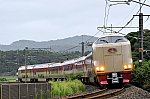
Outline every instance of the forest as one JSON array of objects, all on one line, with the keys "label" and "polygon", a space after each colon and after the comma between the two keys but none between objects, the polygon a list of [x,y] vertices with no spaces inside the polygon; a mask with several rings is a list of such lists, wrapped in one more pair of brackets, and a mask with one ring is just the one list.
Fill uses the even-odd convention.
[{"label": "forest", "polygon": [[26,65],[38,64],[47,63],[58,62],[62,62],[69,59],[76,58],[82,55],[81,54],[79,51],[71,52],[52,52],[45,50],[18,50],[16,51],[0,51],[0,75],[15,75],[17,71],[18,67],[25,65],[25,61],[26,61]]}]

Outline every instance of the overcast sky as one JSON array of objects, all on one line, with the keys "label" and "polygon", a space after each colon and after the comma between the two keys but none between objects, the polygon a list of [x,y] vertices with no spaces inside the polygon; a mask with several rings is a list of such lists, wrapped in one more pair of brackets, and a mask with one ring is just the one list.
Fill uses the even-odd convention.
[{"label": "overcast sky", "polygon": [[[0,44],[10,44],[15,41],[22,40],[23,40],[46,41],[60,39],[74,36],[79,35],[90,35],[92,36],[98,32],[97,27],[98,26],[104,26],[105,6],[107,10],[108,13],[108,6],[106,7],[106,5],[105,0],[0,0]],[[124,26],[132,17],[134,13],[135,15],[139,8],[139,5],[135,3],[130,3],[130,5],[123,4],[110,7],[108,16],[107,25],[107,26],[111,26],[111,24],[114,26]],[[141,11],[145,14],[150,14],[150,8],[148,7],[143,7]],[[129,26],[138,26],[138,17],[136,17]],[[149,29],[150,25],[150,18],[148,21],[144,22],[144,27]],[[125,29],[121,32],[125,33],[130,32],[138,30],[139,29]],[[150,4],[150,0],[146,0],[146,4]],[[97,36],[98,36],[102,34],[101,32],[96,35]],[[148,18],[146,17],[145,16],[144,21]],[[111,3],[109,2],[109,4],[113,4]]]}]

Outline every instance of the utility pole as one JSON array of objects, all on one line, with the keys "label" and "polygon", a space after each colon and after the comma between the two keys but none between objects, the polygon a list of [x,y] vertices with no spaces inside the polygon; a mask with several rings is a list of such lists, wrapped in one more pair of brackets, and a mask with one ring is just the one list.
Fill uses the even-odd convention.
[{"label": "utility pole", "polygon": [[19,54],[19,48],[17,51],[17,64],[19,68],[20,64],[19,59],[20,59]]},{"label": "utility pole", "polygon": [[143,62],[143,13],[139,13],[139,38],[138,36],[139,40],[139,66],[142,66]]},{"label": "utility pole", "polygon": [[82,56],[84,56],[84,42],[80,43],[82,44]]},{"label": "utility pole", "polygon": [[140,12],[139,15],[133,15],[135,16],[139,16],[139,33],[138,37],[139,47],[139,65],[140,67],[143,63],[143,50],[144,52],[143,43],[143,36],[144,32],[143,27],[143,16],[150,16],[150,15],[142,15],[144,14]]},{"label": "utility pole", "polygon": [[25,47],[24,52],[25,50],[25,84],[27,81],[27,51],[28,47]]},{"label": "utility pole", "polygon": [[[150,15],[143,15],[142,11],[141,10],[143,5],[146,6],[150,7],[150,5],[148,5],[144,3],[145,1],[142,3],[141,4],[141,0],[138,1],[140,2],[133,0],[119,1],[111,0],[107,0],[111,2],[124,2],[129,5],[129,1],[130,2],[138,3],[140,6],[139,12],[140,11],[139,15],[132,15],[135,16],[139,16],[139,33],[138,37],[139,47],[139,66],[142,66],[143,62],[143,49],[144,51],[143,46],[143,31],[144,33],[143,28],[143,16],[150,16]],[[120,3],[116,3],[118,4]]]}]

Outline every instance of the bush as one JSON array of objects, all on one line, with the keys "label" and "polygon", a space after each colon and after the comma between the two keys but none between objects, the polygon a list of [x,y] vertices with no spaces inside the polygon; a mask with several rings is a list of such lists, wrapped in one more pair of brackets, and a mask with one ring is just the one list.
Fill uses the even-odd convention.
[{"label": "bush", "polygon": [[150,91],[150,61],[145,61],[147,62],[144,62],[142,66],[139,67],[138,63],[137,62],[133,63],[135,64],[134,70],[133,68],[133,72],[131,78],[131,83],[148,91]]},{"label": "bush", "polygon": [[69,74],[65,75],[65,77],[69,80],[73,80],[80,79],[80,78],[82,74],[80,73],[70,73],[72,74],[67,75]]},{"label": "bush", "polygon": [[71,81],[65,81],[51,82],[51,87],[52,85],[51,92],[51,96],[54,97],[60,97],[65,96],[70,94],[82,92],[85,88],[85,87],[82,83],[82,82],[78,80],[72,80],[74,81],[69,80]]},{"label": "bush", "polygon": [[0,78],[0,81],[7,81],[7,79],[5,78]]}]

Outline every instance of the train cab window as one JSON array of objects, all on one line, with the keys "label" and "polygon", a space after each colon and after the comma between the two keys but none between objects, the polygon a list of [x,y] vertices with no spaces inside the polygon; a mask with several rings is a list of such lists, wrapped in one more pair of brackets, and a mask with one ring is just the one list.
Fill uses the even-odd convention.
[{"label": "train cab window", "polygon": [[104,37],[100,38],[94,43],[99,44],[109,43],[109,38],[107,37]]},{"label": "train cab window", "polygon": [[125,38],[121,36],[113,36],[115,37],[111,37],[111,42],[114,43],[122,42],[126,42],[129,41]]},{"label": "train cab window", "polygon": [[108,37],[103,37],[98,39],[95,43],[98,44],[111,43],[125,42],[129,41],[124,37],[122,36],[106,36]]}]

